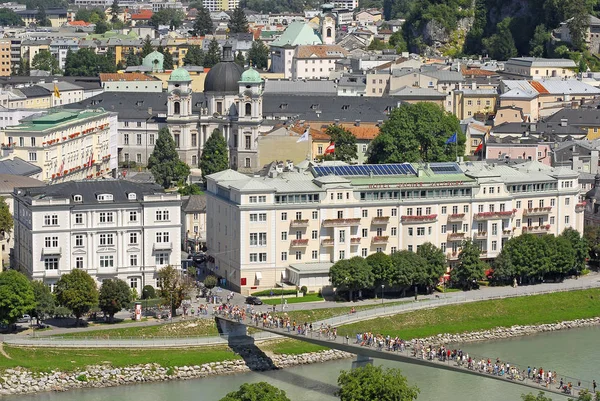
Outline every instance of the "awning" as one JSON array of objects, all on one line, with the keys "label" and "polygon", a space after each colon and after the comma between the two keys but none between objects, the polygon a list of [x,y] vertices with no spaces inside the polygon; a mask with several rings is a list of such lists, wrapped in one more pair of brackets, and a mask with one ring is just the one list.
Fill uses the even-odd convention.
[{"label": "awning", "polygon": [[287,278],[287,272],[285,269],[283,272],[282,270],[281,276],[282,280],[286,280]]},{"label": "awning", "polygon": [[256,272],[255,274],[256,280],[260,281],[262,278],[261,272]]}]

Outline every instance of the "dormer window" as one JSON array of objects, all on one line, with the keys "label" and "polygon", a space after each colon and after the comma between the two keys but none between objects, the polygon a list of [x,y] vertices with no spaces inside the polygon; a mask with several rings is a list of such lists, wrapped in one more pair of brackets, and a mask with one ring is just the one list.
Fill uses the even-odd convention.
[{"label": "dormer window", "polygon": [[136,200],[137,198],[137,197],[136,193],[129,193],[128,196],[128,200]]},{"label": "dormer window", "polygon": [[97,196],[97,200],[100,201],[113,201],[113,195],[111,194],[98,194]]},{"label": "dormer window", "polygon": [[73,201],[79,203],[81,203],[83,200],[82,195],[74,195],[73,197]]}]

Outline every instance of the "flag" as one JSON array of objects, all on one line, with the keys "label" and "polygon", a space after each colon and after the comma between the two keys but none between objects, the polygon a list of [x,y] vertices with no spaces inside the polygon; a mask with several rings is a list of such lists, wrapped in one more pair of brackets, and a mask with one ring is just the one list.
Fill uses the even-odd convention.
[{"label": "flag", "polygon": [[457,143],[457,133],[455,133],[445,142],[446,144]]},{"label": "flag", "polygon": [[481,142],[478,146],[475,151],[475,155],[476,154],[482,151],[483,149],[483,142]]},{"label": "flag", "polygon": [[88,167],[91,167],[93,162],[93,151],[89,158],[88,163]]},{"label": "flag", "polygon": [[329,146],[325,149],[324,155],[331,154],[333,154],[335,151],[335,145],[332,141]]},{"label": "flag", "polygon": [[61,175],[64,169],[64,161],[63,159],[59,170],[58,175]]},{"label": "flag", "polygon": [[307,128],[305,132],[303,134],[297,141],[297,143],[301,142],[308,141],[309,137],[309,128]]},{"label": "flag", "polygon": [[54,85],[54,93],[53,93],[56,98],[60,98],[61,97],[60,92],[56,83]]}]

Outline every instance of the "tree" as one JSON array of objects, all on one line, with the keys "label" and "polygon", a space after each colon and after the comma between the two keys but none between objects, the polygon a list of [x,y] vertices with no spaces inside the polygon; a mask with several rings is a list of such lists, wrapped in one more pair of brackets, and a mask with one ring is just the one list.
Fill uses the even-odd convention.
[{"label": "tree", "polygon": [[25,314],[31,312],[35,306],[35,296],[31,284],[25,275],[14,270],[8,270],[0,273],[0,323],[7,325],[12,325]]},{"label": "tree", "polygon": [[266,382],[261,382],[257,383],[245,383],[240,386],[239,390],[231,392],[219,401],[291,401],[286,395],[285,391],[277,388]]},{"label": "tree", "polygon": [[23,26],[24,22],[21,17],[12,10],[7,8],[0,8],[0,26]]},{"label": "tree", "polygon": [[403,31],[401,30],[397,30],[399,31],[393,33],[390,37],[389,42],[390,45],[395,48],[397,53],[401,53],[407,51],[408,51],[408,46],[405,39],[403,35]]},{"label": "tree", "polygon": [[33,57],[32,64],[33,69],[47,71],[54,75],[60,73],[60,69],[58,60],[51,54],[49,50],[42,49]]},{"label": "tree", "polygon": [[75,20],[87,22],[91,23],[96,24],[100,21],[106,21],[106,16],[103,10],[95,8],[91,9],[82,8],[77,11],[75,16]]},{"label": "tree", "polygon": [[143,300],[156,298],[156,292],[154,287],[150,285],[145,285],[142,290],[142,298]]},{"label": "tree", "polygon": [[12,75],[21,76],[29,76],[30,72],[30,69],[29,60],[22,57],[20,57],[19,62],[18,64],[14,65],[12,73]]},{"label": "tree", "polygon": [[335,145],[335,151],[334,149],[333,159],[346,162],[350,162],[357,159],[357,153],[356,138],[349,130],[337,125],[331,125],[326,129],[325,133],[330,136],[331,140]]},{"label": "tree", "polygon": [[547,53],[547,48],[548,44],[551,40],[551,34],[546,28],[545,24],[539,24],[535,29],[534,34],[532,38],[529,43],[529,52],[530,56],[537,57],[546,57]]},{"label": "tree", "polygon": [[187,52],[183,60],[184,65],[189,65],[202,66],[204,61],[204,52],[199,46],[193,45],[189,47]]},{"label": "tree", "polygon": [[439,282],[440,279],[446,271],[446,257],[441,249],[429,242],[427,242],[418,247],[416,254],[425,260],[425,273],[424,275],[425,283],[424,283],[428,290],[428,293],[432,293],[434,288]]},{"label": "tree", "polygon": [[210,41],[208,49],[204,57],[203,64],[204,67],[210,68],[220,62],[221,58],[221,51],[217,40],[213,37],[214,38]]},{"label": "tree", "polygon": [[511,30],[510,31],[511,18],[507,17],[497,25],[497,33],[488,38],[483,39],[483,43],[488,52],[489,56],[497,60],[507,60],[513,57],[517,56],[517,50]]},{"label": "tree", "polygon": [[339,289],[345,289],[349,290],[349,300],[352,300],[354,291],[373,287],[375,279],[370,267],[365,260],[361,256],[356,256],[350,259],[342,259],[335,263],[331,268],[329,274],[333,286]]},{"label": "tree", "polygon": [[471,239],[463,242],[461,251],[459,252],[458,263],[451,271],[451,281],[459,287],[469,290],[473,288],[477,280],[481,280],[485,277],[486,263],[480,259],[481,250]]},{"label": "tree", "polygon": [[228,26],[229,34],[242,33],[249,33],[249,28],[247,19],[243,11],[240,7],[236,7],[233,12],[230,21],[228,22]]},{"label": "tree", "polygon": [[210,289],[215,288],[218,282],[217,277],[213,275],[210,275],[205,278],[203,283],[206,288]]},{"label": "tree", "polygon": [[183,22],[185,19],[185,14],[180,10],[173,8],[162,8],[157,12],[153,14],[150,20],[150,25],[156,28],[162,25],[168,25],[170,30],[176,29],[182,26]]},{"label": "tree", "polygon": [[587,253],[592,261],[597,262],[600,257],[600,226],[590,224],[584,226],[584,238],[586,241],[587,249]]},{"label": "tree", "polygon": [[426,266],[426,262],[422,257],[415,253],[407,250],[402,251],[391,254],[391,258],[393,266],[391,284],[403,287],[404,292],[409,288],[425,284]]},{"label": "tree", "polygon": [[164,57],[163,62],[163,69],[166,70],[172,70],[174,67],[173,55],[170,52],[168,48],[166,48],[162,53]]},{"label": "tree", "polygon": [[76,318],[76,325],[78,325],[82,315],[88,312],[90,309],[98,304],[98,292],[96,284],[93,278],[86,272],[80,269],[74,269],[71,273],[65,274],[57,281],[55,288],[55,293],[58,304],[71,310]]},{"label": "tree", "polygon": [[[415,104],[403,104],[392,111],[387,121],[383,123],[379,135],[372,141],[368,151],[368,162],[373,164],[382,163],[455,161],[457,155],[464,155],[465,137],[460,128],[459,120],[452,114],[444,111],[440,106],[432,103],[417,103]],[[457,143],[446,144],[447,140],[455,133],[457,133]]]},{"label": "tree", "polygon": [[524,401],[552,401],[552,398],[546,397],[544,392],[540,391],[537,396],[533,395],[532,393],[524,394],[521,395],[521,399]]},{"label": "tree", "polygon": [[575,253],[569,240],[562,236],[555,237],[553,236],[547,235],[540,238],[546,243],[546,255],[549,262],[549,266],[548,270],[544,276],[547,279],[551,279],[561,281],[565,278],[568,272],[574,270],[575,262]]},{"label": "tree", "polygon": [[368,256],[365,260],[368,265],[369,265],[374,276],[374,280],[377,286],[384,285],[390,285],[392,281],[393,265],[392,261],[389,255],[382,252],[377,252]]},{"label": "tree", "polygon": [[69,50],[65,59],[65,69],[64,74],[67,76],[95,76],[101,73],[112,73],[116,72],[116,65],[111,55],[107,52],[107,55],[101,55],[97,54],[92,50],[88,48],[82,48],[74,52]]},{"label": "tree", "polygon": [[574,264],[573,269],[568,269],[574,271],[574,273],[578,275],[585,267],[585,263],[588,256],[588,250],[589,248],[586,239],[576,230],[572,228],[566,228],[559,236],[569,241],[572,247],[574,260]]},{"label": "tree", "polygon": [[335,394],[340,397],[340,401],[370,401],[374,400],[383,401],[409,401],[416,400],[420,390],[415,386],[409,386],[407,379],[401,373],[400,369],[383,368],[379,366],[376,367],[370,364],[350,371],[342,371],[338,379],[338,384],[340,388]]},{"label": "tree", "polygon": [[193,25],[193,34],[196,36],[205,36],[213,33],[214,29],[212,20],[208,9],[204,7],[200,7]]},{"label": "tree", "polygon": [[164,304],[170,305],[172,316],[176,316],[176,311],[181,305],[191,287],[188,281],[183,278],[180,271],[176,269],[173,266],[169,265],[162,268],[158,271],[159,291],[159,295],[162,299]]},{"label": "tree", "polygon": [[241,51],[238,51],[238,52],[234,60],[236,64],[240,65],[242,67],[246,66],[245,65],[245,59]]},{"label": "tree", "polygon": [[190,170],[186,163],[180,160],[175,146],[175,142],[168,128],[164,127],[159,131],[153,152],[149,157],[148,166],[154,177],[156,182],[166,189],[171,187],[172,183],[184,180],[189,176]]},{"label": "tree", "polygon": [[151,43],[151,40],[149,35],[147,35],[142,44],[141,54],[140,55],[142,59],[154,51],[154,49]]},{"label": "tree", "polygon": [[128,67],[135,66],[139,66],[141,65],[141,61],[139,57],[134,53],[133,49],[130,49],[126,59],[126,66]]},{"label": "tree", "polygon": [[113,0],[111,7],[111,22],[115,23],[115,22],[119,21],[120,8],[119,4],[119,0]]},{"label": "tree", "polygon": [[186,184],[178,189],[178,193],[184,196],[194,195],[198,195],[203,193],[199,186],[200,185],[192,184]]},{"label": "tree", "polygon": [[565,15],[568,19],[567,24],[571,38],[571,42],[575,49],[582,51],[586,49],[586,34],[589,28],[589,17],[590,11],[587,6],[585,1],[581,0],[570,0],[565,2]]},{"label": "tree", "polygon": [[269,49],[260,39],[253,42],[251,47],[248,53],[248,58],[249,64],[259,69],[268,69]]},{"label": "tree", "polygon": [[474,21],[472,26],[466,36],[463,49],[466,54],[480,55],[482,51],[482,41],[487,22],[487,13],[486,0],[475,0]]},{"label": "tree", "polygon": [[111,28],[110,24],[103,20],[99,21],[95,24],[94,33],[100,35],[105,33],[111,29]]},{"label": "tree", "polygon": [[115,314],[127,306],[132,301],[132,294],[130,288],[123,280],[117,279],[104,279],[99,292],[99,305],[100,309],[104,314],[109,316],[109,320],[112,324]]},{"label": "tree", "polygon": [[525,233],[507,241],[495,263],[494,267],[493,280],[497,282],[510,283],[516,278],[519,283],[529,283],[542,279],[544,275],[550,271],[551,263],[549,256],[548,244],[542,241],[538,236]]},{"label": "tree", "polygon": [[205,182],[207,176],[227,169],[229,168],[228,148],[227,143],[221,132],[215,128],[206,142],[200,158],[199,167],[201,170],[202,178]]},{"label": "tree", "polygon": [[14,225],[14,221],[8,205],[4,197],[0,197],[0,235],[4,240],[8,241]]},{"label": "tree", "polygon": [[30,313],[32,317],[36,317],[38,323],[42,322],[47,318],[53,316],[56,306],[55,300],[49,286],[45,285],[43,282],[35,280],[31,283],[35,301],[35,306]]},{"label": "tree", "polygon": [[47,17],[44,6],[40,5],[38,8],[38,12],[36,16],[36,23],[38,26],[47,27],[52,26],[52,24],[49,18],[47,18]]}]

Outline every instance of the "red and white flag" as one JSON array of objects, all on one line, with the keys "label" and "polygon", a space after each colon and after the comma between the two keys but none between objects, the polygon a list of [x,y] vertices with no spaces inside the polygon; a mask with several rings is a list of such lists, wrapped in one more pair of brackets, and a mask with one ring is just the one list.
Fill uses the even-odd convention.
[{"label": "red and white flag", "polygon": [[326,148],[324,153],[325,155],[329,154],[333,154],[335,151],[335,145],[332,141],[329,146]]},{"label": "red and white flag", "polygon": [[93,162],[93,153],[92,153],[89,158],[88,163],[88,167],[91,167]]},{"label": "red and white flag", "polygon": [[61,175],[64,169],[64,161],[63,159],[58,173],[60,175]]}]

